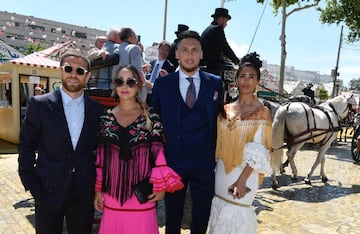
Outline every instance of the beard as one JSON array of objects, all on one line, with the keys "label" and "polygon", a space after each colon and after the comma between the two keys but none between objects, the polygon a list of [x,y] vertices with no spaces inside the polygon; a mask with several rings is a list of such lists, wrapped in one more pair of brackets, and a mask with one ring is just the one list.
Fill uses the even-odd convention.
[{"label": "beard", "polygon": [[184,66],[180,64],[181,67],[183,71],[187,72],[188,73],[192,73],[197,71],[198,69],[198,64],[191,66]]},{"label": "beard", "polygon": [[62,82],[62,84],[63,88],[69,92],[77,92],[82,91],[85,86],[85,84],[80,82],[75,84],[69,84],[66,80]]}]

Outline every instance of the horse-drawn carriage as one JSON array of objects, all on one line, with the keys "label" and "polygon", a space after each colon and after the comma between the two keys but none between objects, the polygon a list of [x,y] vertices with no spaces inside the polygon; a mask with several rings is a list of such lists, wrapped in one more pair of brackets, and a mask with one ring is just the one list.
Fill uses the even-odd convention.
[{"label": "horse-drawn carriage", "polygon": [[353,134],[351,144],[351,151],[352,157],[355,162],[359,164],[360,162],[360,114],[358,113],[354,116],[353,125]]},{"label": "horse-drawn carriage", "polygon": [[279,107],[276,112],[273,120],[272,131],[273,136],[272,143],[273,152],[272,153],[274,171],[272,178],[274,188],[278,187],[278,183],[274,172],[279,170],[282,174],[284,165],[281,160],[283,152],[282,149],[287,147],[287,160],[292,169],[293,175],[293,179],[297,180],[297,169],[294,160],[296,152],[306,143],[315,144],[318,148],[318,155],[313,165],[309,171],[304,181],[308,184],[311,184],[311,177],[316,167],[321,163],[320,175],[323,182],[328,180],[324,170],[325,154],[328,149],[337,137],[337,134],[341,127],[340,121],[347,116],[349,110],[346,97],[340,95],[314,107],[301,102],[290,102]]}]

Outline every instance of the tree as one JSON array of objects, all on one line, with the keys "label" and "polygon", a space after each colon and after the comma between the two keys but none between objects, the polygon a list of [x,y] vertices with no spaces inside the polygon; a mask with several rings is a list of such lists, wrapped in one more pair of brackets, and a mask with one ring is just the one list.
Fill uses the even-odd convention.
[{"label": "tree", "polygon": [[[285,71],[286,55],[287,55],[286,48],[286,21],[289,16],[294,13],[305,9],[317,6],[319,4],[320,0],[272,0],[272,4],[271,4],[273,8],[274,14],[277,15],[280,8],[282,9],[282,26],[280,39],[281,41],[281,62],[280,66],[279,89],[279,93],[281,97],[283,93]],[[287,8],[291,7],[292,6],[296,6],[291,9],[287,14]],[[257,0],[258,3],[264,3],[265,0]]]},{"label": "tree", "polygon": [[33,53],[34,52],[44,50],[46,48],[45,44],[41,43],[29,43],[27,46],[26,50],[25,51],[25,55],[28,55]]},{"label": "tree", "polygon": [[349,29],[351,31],[348,36],[348,40],[351,42],[353,41],[360,40],[360,0],[326,0],[327,3],[324,9],[318,8],[321,13],[320,18],[321,23],[335,24],[339,24],[343,22]]},{"label": "tree", "polygon": [[355,90],[360,91],[360,78],[355,79],[355,78],[351,80],[350,81],[350,90]]},{"label": "tree", "polygon": [[320,99],[321,100],[327,100],[329,97],[328,92],[325,88],[321,88],[319,91],[318,96]]}]

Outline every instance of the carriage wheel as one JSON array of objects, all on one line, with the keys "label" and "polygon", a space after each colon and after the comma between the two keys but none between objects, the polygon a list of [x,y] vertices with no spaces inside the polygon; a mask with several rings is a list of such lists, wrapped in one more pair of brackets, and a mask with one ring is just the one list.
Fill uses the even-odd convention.
[{"label": "carriage wheel", "polygon": [[353,160],[357,163],[360,163],[360,140],[358,140],[358,138],[360,134],[360,126],[359,126],[354,130],[353,139],[352,137],[351,151]]}]

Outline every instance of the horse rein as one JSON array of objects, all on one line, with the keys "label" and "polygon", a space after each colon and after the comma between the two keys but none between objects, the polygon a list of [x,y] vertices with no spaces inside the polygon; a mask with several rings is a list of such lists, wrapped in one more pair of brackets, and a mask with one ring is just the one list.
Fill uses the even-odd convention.
[{"label": "horse rein", "polygon": [[[338,131],[341,129],[340,124],[340,118],[332,103],[327,103],[337,118],[338,126],[334,128],[334,125],[327,110],[319,106],[313,107],[320,110],[328,117],[330,128],[328,129],[318,129],[316,126],[316,122],[314,113],[312,109],[308,104],[304,103],[300,103],[303,107],[305,111],[307,120],[307,130],[304,131],[296,135],[288,137],[285,141],[288,148],[292,146],[306,141],[312,139],[314,144],[314,138],[322,135],[327,134],[330,132],[333,133]],[[310,123],[309,119],[308,110],[306,107],[307,106],[309,107],[314,120],[314,127],[310,129]],[[323,146],[325,144],[330,140],[331,136],[332,135],[328,135],[328,137],[325,137],[322,141],[318,143],[319,147]],[[299,141],[294,141],[298,138],[304,135],[308,134],[308,133],[312,134],[308,137]],[[314,131],[322,131],[321,133],[314,135],[313,134]],[[288,103],[287,105],[287,109],[288,111],[289,107],[292,103]],[[285,127],[287,132],[289,132],[286,126]]]}]

